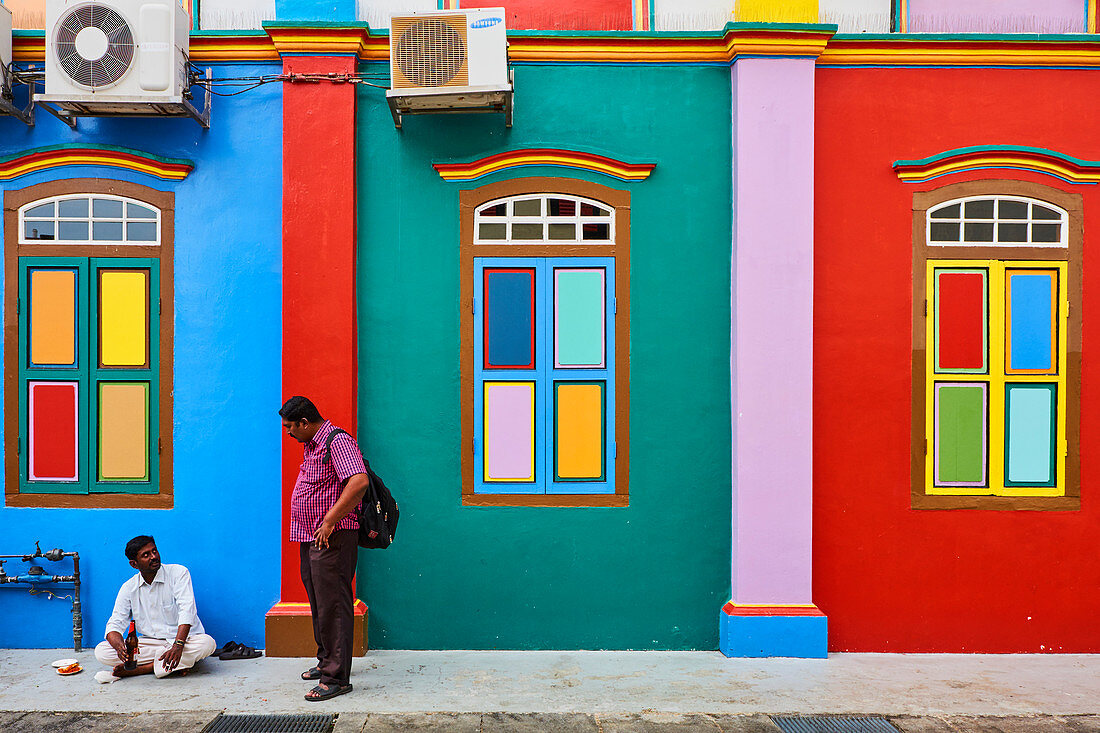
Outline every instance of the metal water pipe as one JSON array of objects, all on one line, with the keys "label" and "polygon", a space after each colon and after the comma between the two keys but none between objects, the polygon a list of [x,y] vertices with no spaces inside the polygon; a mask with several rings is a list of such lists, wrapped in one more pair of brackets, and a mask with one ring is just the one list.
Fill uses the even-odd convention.
[{"label": "metal water pipe", "polygon": [[[31,586],[31,593],[34,586],[56,583],[73,583],[72,623],[73,629],[74,651],[78,652],[82,651],[82,616],[80,594],[81,587],[78,552],[66,552],[59,548],[55,548],[43,553],[37,540],[34,554],[12,555],[0,554],[0,586],[7,584],[26,584]],[[73,575],[50,575],[40,566],[32,564],[24,574],[8,575],[4,568],[4,563],[12,559],[18,559],[30,563],[38,557],[53,562],[61,561],[64,557],[73,557]]]}]

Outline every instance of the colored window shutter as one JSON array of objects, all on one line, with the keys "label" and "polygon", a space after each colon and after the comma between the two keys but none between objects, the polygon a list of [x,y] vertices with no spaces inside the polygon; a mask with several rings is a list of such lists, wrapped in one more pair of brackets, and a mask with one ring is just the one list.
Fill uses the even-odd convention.
[{"label": "colored window shutter", "polygon": [[578,367],[603,368],[605,356],[605,313],[604,270],[599,268],[586,269],[554,268],[554,332],[555,366],[559,368]]},{"label": "colored window shutter", "polygon": [[484,273],[484,339],[485,347],[484,368],[533,368],[535,355],[535,271],[531,269],[487,269]]},{"label": "colored window shutter", "polygon": [[1051,384],[1008,384],[1006,388],[1006,482],[1015,485],[1023,484],[1047,486],[1055,484],[1056,432],[1056,386]]},{"label": "colored window shutter", "polygon": [[534,415],[535,403],[535,382],[485,382],[484,387],[484,442],[485,448],[484,481],[535,481]]},{"label": "colored window shutter", "polygon": [[117,271],[104,269],[99,271],[99,292],[100,296],[99,325],[99,365],[110,367],[142,367],[148,362],[148,273],[140,270]]},{"label": "colored window shutter", "polygon": [[604,474],[605,416],[603,383],[565,383],[557,382],[555,388],[555,480],[601,480]]},{"label": "colored window shutter", "polygon": [[982,485],[986,479],[986,450],[988,445],[986,427],[987,399],[987,388],[985,384],[941,383],[936,385],[935,396],[935,482],[937,486]]},{"label": "colored window shutter", "polygon": [[936,350],[936,371],[941,373],[948,372],[984,372],[987,368],[988,341],[987,274],[984,270],[936,270],[935,278]]},{"label": "colored window shutter", "polygon": [[31,381],[28,386],[30,420],[29,441],[29,475],[32,480],[55,482],[78,482],[79,448],[79,384],[74,382],[43,382]]},{"label": "colored window shutter", "polygon": [[77,271],[72,269],[47,269],[35,268],[30,271],[30,363],[39,366],[76,365],[76,333]]},{"label": "colored window shutter", "polygon": [[1057,311],[1058,273],[1053,270],[1008,270],[1006,274],[1006,373],[1052,373],[1056,367],[1057,331],[1055,316]]},{"label": "colored window shutter", "polygon": [[98,419],[99,451],[98,458],[100,480],[144,481],[149,479],[148,460],[149,411],[148,407],[149,387],[148,383],[118,383],[108,382],[99,384]]}]

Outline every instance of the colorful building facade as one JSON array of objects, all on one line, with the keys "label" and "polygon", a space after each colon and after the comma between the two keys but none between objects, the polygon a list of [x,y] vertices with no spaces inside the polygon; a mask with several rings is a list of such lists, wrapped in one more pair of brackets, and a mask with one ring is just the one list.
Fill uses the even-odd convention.
[{"label": "colorful building facade", "polygon": [[[185,119],[81,119],[75,132],[40,111],[35,126],[0,117],[0,184],[4,198],[5,494],[0,555],[56,546],[81,552],[85,645],[97,642],[115,590],[129,572],[120,548],[133,534],[154,533],[167,560],[190,566],[205,627],[216,637],[285,652],[301,634],[304,600],[285,514],[300,449],[278,432],[275,413],[285,395],[309,394],[327,417],[355,434],[403,509],[399,536],[388,551],[361,551],[357,588],[375,649],[718,649],[730,656],[824,656],[827,651],[1097,652],[1100,636],[1089,623],[1100,585],[1087,441],[1092,432],[1087,238],[1100,156],[1080,100],[1091,99],[1100,55],[1092,3],[1054,3],[1040,14],[911,2],[879,3],[506,4],[515,98],[512,126],[497,114],[407,116],[398,130],[386,101],[390,39],[369,8],[347,2],[255,4],[256,27],[192,31],[191,60],[239,95],[213,98],[210,130]],[[65,646],[71,636],[68,601],[0,586],[0,647]],[[16,67],[42,63],[43,32],[15,31]],[[200,18],[229,18],[211,2],[198,4]]]}]

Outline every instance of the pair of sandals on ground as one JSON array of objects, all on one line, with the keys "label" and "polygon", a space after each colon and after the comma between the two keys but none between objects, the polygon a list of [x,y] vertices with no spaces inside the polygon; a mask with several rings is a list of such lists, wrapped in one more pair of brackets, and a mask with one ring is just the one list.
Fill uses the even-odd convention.
[{"label": "pair of sandals on ground", "polygon": [[248,659],[260,657],[263,655],[260,651],[248,646],[240,644],[234,641],[228,641],[222,647],[215,649],[211,656],[215,656],[222,660]]},{"label": "pair of sandals on ground", "polygon": [[[350,682],[344,685],[319,683],[305,695],[305,700],[314,702],[326,700],[352,691],[353,687]],[[301,674],[301,679],[308,681],[318,680],[322,677],[322,673],[317,666],[313,666]]]}]

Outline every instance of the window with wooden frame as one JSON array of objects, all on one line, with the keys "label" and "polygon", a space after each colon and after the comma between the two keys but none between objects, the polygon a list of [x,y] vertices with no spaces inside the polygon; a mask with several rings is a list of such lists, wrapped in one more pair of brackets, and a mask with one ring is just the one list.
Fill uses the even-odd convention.
[{"label": "window with wooden frame", "polygon": [[47,183],[5,193],[5,409],[19,427],[6,433],[6,504],[10,506],[171,508],[173,195],[128,182],[86,179]]},{"label": "window with wooden frame", "polygon": [[528,178],[497,183],[460,193],[461,223],[460,255],[462,318],[462,498],[465,505],[531,506],[624,506],[628,504],[629,308],[629,193],[582,181],[554,178]]},{"label": "window with wooden frame", "polygon": [[1015,181],[975,181],[950,185],[914,195],[913,217],[914,261],[912,507],[919,509],[1002,509],[1060,510],[1079,509],[1080,277],[1082,230],[1080,196],[1037,184]]}]

